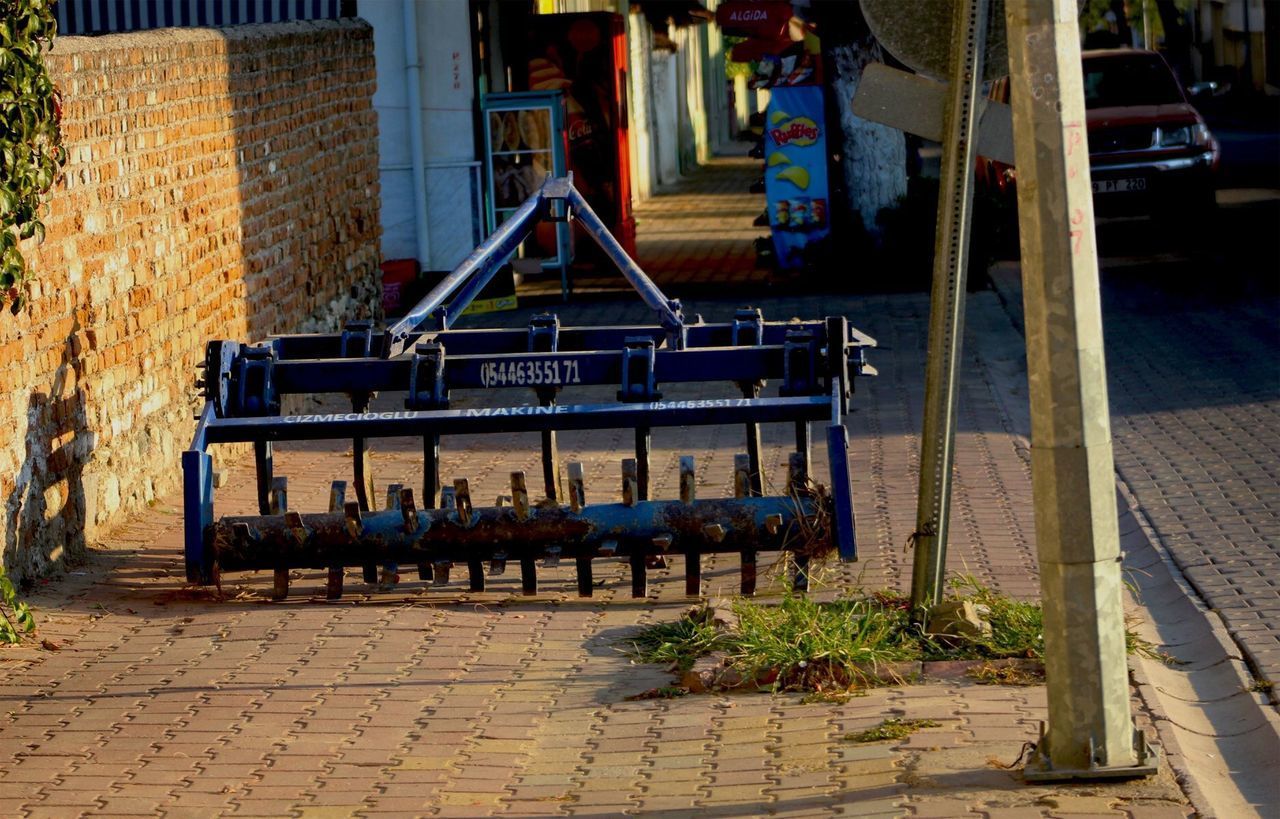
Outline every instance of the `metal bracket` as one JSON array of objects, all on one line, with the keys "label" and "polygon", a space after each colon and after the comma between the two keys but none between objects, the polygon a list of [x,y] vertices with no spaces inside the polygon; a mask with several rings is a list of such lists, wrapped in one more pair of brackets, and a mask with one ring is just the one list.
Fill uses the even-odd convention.
[{"label": "metal bracket", "polygon": [[545,214],[542,220],[552,223],[569,223],[572,219],[572,209],[568,201],[569,193],[572,188],[572,172],[564,178],[553,178],[549,176],[545,182],[542,190],[545,196]]},{"label": "metal bracket", "polygon": [[236,359],[233,379],[235,404],[233,408],[237,416],[256,417],[279,415],[280,401],[275,389],[273,376],[274,360],[274,349],[269,345],[241,347]]},{"label": "metal bracket", "polygon": [[818,377],[819,339],[810,330],[787,330],[784,341],[784,376],[779,395],[784,396],[799,396],[823,393],[825,389]]},{"label": "metal bracket", "polygon": [[644,402],[661,400],[661,393],[656,390],[655,364],[656,358],[655,344],[652,338],[644,337],[627,337],[625,341],[622,362],[622,388],[617,395],[618,401],[633,402]]},{"label": "metal bracket", "polygon": [[557,315],[548,313],[532,316],[529,323],[528,332],[528,352],[556,352],[558,347],[560,323]]},{"label": "metal bracket", "polygon": [[731,327],[731,342],[733,346],[753,346],[762,343],[764,322],[761,310],[757,308],[744,307],[739,309],[735,312]]},{"label": "metal bracket", "polygon": [[1068,768],[1054,768],[1047,745],[1045,726],[1041,721],[1039,742],[1035,746],[1023,771],[1023,778],[1029,782],[1065,781],[1070,780],[1106,780],[1138,778],[1154,775],[1157,771],[1162,751],[1158,743],[1149,742],[1141,729],[1134,727],[1133,732],[1134,764],[1125,766],[1104,766],[1097,764],[1097,753],[1091,753],[1089,767],[1080,769]]},{"label": "metal bracket", "polygon": [[448,409],[448,391],[444,381],[445,351],[443,345],[436,343],[421,343],[416,346],[411,361],[408,396],[405,400],[406,409],[417,411],[422,410]]},{"label": "metal bracket", "polygon": [[341,334],[340,347],[340,356],[344,358],[367,358],[371,356],[372,348],[372,322],[365,320],[347,322]]},{"label": "metal bracket", "polygon": [[826,320],[826,375],[828,384],[839,383],[839,390],[836,394],[839,405],[839,412],[841,416],[848,413],[852,389],[852,379],[849,373],[849,364],[845,340],[848,336],[847,319],[842,316],[829,316]]},{"label": "metal bracket", "polygon": [[666,305],[674,317],[674,321],[662,321],[663,325],[667,332],[667,344],[670,349],[681,350],[686,349],[687,339],[687,330],[680,300],[676,299],[668,299]]},{"label": "metal bracket", "polygon": [[232,392],[232,376],[236,358],[241,346],[238,342],[216,340],[207,343],[202,379],[197,379],[196,386],[202,388],[205,399],[212,403],[217,417],[226,417],[231,406]]}]

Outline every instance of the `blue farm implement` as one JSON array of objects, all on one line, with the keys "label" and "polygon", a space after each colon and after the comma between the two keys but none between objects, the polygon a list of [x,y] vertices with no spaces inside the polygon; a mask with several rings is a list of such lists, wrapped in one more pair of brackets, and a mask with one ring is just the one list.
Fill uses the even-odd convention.
[{"label": "blue farm implement", "polygon": [[[537,592],[536,565],[574,560],[581,595],[591,594],[593,558],[623,559],[631,566],[633,595],[646,594],[646,568],[674,554],[685,561],[687,594],[700,593],[700,555],[727,552],[740,555],[742,593],[755,591],[757,552],[789,550],[796,556],[795,584],[805,587],[807,556],[835,549],[844,561],[856,558],[847,433],[843,423],[854,375],[874,373],[862,353],[875,342],[837,317],[811,321],[766,322],[756,309],[740,309],[730,323],[685,319],[678,301],[667,299],[618,244],[567,179],[551,179],[401,320],[384,329],[359,321],[334,334],[276,336],[257,346],[217,340],[208,344],[202,386],[206,400],[191,447],[183,456],[186,573],[191,583],[216,583],[220,571],[274,570],[276,597],[287,595],[291,568],[328,569],[328,597],[341,596],[345,567],[362,567],[366,583],[384,582],[399,564],[417,565],[420,579],[446,584],[453,565],[466,566],[471,590],[483,589],[486,574],[501,573],[509,560],[519,565],[524,593]],[[537,315],[522,329],[451,329],[454,322],[540,220],[578,220],[658,317],[654,325],[566,327],[550,314]],[[524,472],[512,472],[510,501],[491,507],[474,506],[466,479],[442,485],[439,466],[442,435],[540,432],[543,500],[531,503]],[[650,440],[653,427],[740,423],[746,429],[744,453],[734,459],[734,498],[697,499],[693,458],[680,458],[680,498],[650,498]],[[327,513],[302,513],[288,508],[286,480],[273,474],[273,442],[348,438],[352,443],[354,481],[334,483]],[[564,480],[556,446],[558,430],[634,428],[636,456],[622,461],[622,503],[588,504],[580,464],[570,463]],[[259,515],[215,518],[210,444],[253,442]],[[369,443],[374,438],[415,436],[423,442],[422,492],[393,484],[380,504],[373,488]],[[794,423],[796,442],[785,495],[765,496],[762,476],[760,423]],[[281,398],[292,394],[349,396],[351,412],[282,415]],[[659,384],[731,382],[741,397],[698,400],[663,400]],[[810,480],[810,423],[825,422],[831,481],[825,489]],[[450,408],[450,389],[478,389],[493,397],[532,392],[537,404],[495,400],[480,408]],[[562,390],[591,385],[617,386],[617,403],[563,403]],[[371,411],[374,393],[402,393],[404,410]],[[777,396],[763,395],[767,381],[780,383]]]}]

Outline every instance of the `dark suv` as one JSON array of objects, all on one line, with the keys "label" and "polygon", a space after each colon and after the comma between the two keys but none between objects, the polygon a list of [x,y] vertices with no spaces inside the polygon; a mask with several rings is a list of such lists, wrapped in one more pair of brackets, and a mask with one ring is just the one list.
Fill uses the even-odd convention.
[{"label": "dark suv", "polygon": [[[1191,106],[1167,62],[1156,52],[1132,49],[1083,51],[1083,79],[1095,214],[1102,217],[1133,215],[1188,217],[1201,215],[1214,205],[1214,176],[1219,157],[1219,146],[1197,111]],[[1016,175],[1009,166],[981,159],[977,168],[978,184],[1000,193],[1010,193]],[[1004,102],[1009,101],[1009,78],[993,81],[989,97]]]}]

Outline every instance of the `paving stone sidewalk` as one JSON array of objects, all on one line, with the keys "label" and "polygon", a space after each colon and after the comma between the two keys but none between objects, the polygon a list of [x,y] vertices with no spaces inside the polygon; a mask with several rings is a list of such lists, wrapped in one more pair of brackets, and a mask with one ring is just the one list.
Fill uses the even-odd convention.
[{"label": "paving stone sidewalk", "polygon": [[[0,801],[6,815],[35,816],[616,816],[622,814],[712,816],[1185,816],[1192,810],[1166,765],[1153,779],[1121,784],[1027,786],[1011,766],[1046,716],[1043,687],[985,687],[963,678],[875,689],[844,704],[808,703],[796,694],[740,694],[628,700],[672,680],[663,668],[632,664],[619,647],[639,625],[676,618],[686,607],[681,560],[652,574],[648,598],[631,600],[625,565],[597,561],[595,597],[578,599],[571,568],[541,569],[538,597],[520,597],[518,576],[494,577],[485,593],[406,582],[392,591],[369,590],[350,572],[342,601],[324,601],[322,574],[296,571],[289,600],[271,603],[269,573],[227,576],[220,596],[183,584],[179,500],[173,495],[96,547],[92,563],[36,591],[42,634],[62,649],[24,648],[0,653]],[[850,417],[861,562],[827,570],[820,595],[855,587],[905,589],[912,559],[903,548],[914,522],[927,296],[904,294],[857,297],[787,297],[760,301],[768,319],[843,313],[882,344],[873,359],[882,376],[859,382]],[[993,293],[974,295],[960,413],[951,566],[1016,597],[1037,595],[1027,446],[1006,409],[1003,381],[987,352],[1020,342]],[[700,496],[729,495],[732,456],[743,448],[740,428],[706,427],[654,431],[654,496],[676,496],[677,456],[692,453],[698,462]],[[445,438],[443,475],[469,478],[477,500],[503,493],[512,468],[538,475],[536,435]],[[280,446],[276,473],[289,476],[291,509],[324,510],[330,480],[351,477],[341,446]],[[589,498],[616,499],[630,430],[561,434],[562,459],[584,462]],[[392,440],[375,451],[378,484],[420,483],[420,443]],[[843,737],[893,716],[934,719],[940,724],[897,742],[856,744]],[[648,320],[632,302],[596,301],[563,309],[565,324]],[[253,511],[251,469],[230,465],[229,486],[218,493],[219,514]],[[769,427],[764,438],[770,480],[781,486],[792,431]],[[731,593],[737,582],[736,558],[717,557],[704,568],[704,594]],[[720,321],[740,305],[734,300],[686,302],[686,309]],[[711,385],[671,388],[670,397],[717,395]],[[1138,724],[1150,731],[1151,718],[1135,700]],[[814,447],[816,475],[826,470],[822,447]],[[519,326],[528,312],[498,319]]]}]

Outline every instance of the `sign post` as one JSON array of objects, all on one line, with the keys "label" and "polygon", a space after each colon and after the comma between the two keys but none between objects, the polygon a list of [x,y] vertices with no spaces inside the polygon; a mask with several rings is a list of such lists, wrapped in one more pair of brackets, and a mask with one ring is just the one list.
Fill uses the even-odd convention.
[{"label": "sign post", "polygon": [[972,202],[972,186],[982,69],[986,40],[988,0],[964,0],[954,3],[948,95],[944,113],[941,170],[926,369],[925,403],[911,599],[912,610],[919,616],[941,600],[944,582],[956,421],[956,392],[962,339]]}]

